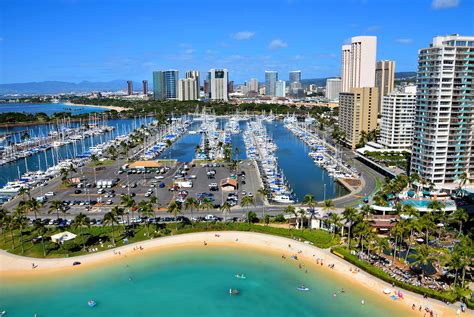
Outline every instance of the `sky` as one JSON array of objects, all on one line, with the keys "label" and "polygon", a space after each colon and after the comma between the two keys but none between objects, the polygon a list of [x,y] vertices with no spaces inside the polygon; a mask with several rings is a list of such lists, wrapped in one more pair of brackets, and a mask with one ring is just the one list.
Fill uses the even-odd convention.
[{"label": "sky", "polygon": [[182,78],[186,70],[194,69],[205,72],[212,68],[228,68],[230,80],[241,83],[251,78],[264,79],[264,70],[277,70],[280,78],[286,80],[290,70],[302,70],[302,79],[340,76],[341,60],[341,45],[349,42],[352,36],[377,35],[377,59],[396,60],[396,71],[416,71],[418,49],[429,46],[433,36],[453,34],[474,35],[474,0],[241,0],[237,1],[215,0],[138,0],[0,0],[0,84],[52,80],[78,82],[83,81],[136,80],[151,79],[153,70],[178,69]]}]

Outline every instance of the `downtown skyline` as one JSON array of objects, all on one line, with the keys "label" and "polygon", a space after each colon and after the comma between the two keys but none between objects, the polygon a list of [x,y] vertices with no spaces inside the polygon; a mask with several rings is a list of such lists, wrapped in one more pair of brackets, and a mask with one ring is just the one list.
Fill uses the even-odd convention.
[{"label": "downtown skyline", "polygon": [[[3,2],[0,17],[3,22],[0,28],[0,83],[11,83],[53,80],[79,82],[83,80],[104,81],[123,79],[138,81],[152,79],[152,71],[162,69],[176,69],[183,73],[190,68],[205,72],[212,68],[227,68],[231,79],[240,84],[255,76],[262,83],[265,70],[278,71],[282,80],[287,80],[289,71],[301,69],[303,78],[341,77],[341,45],[348,43],[352,36],[367,35],[377,36],[377,59],[389,59],[397,61],[397,71],[416,71],[418,49],[426,46],[434,36],[454,33],[469,34],[473,28],[473,22],[469,22],[469,12],[474,9],[471,1],[459,0],[388,1],[278,1],[269,5],[268,1],[253,3],[244,0],[235,8],[220,8],[215,1],[204,1],[199,4],[184,0],[178,7],[175,2],[165,1],[156,2],[144,1],[137,5],[129,1],[95,3],[88,1],[61,1],[51,0],[39,5],[31,1]],[[173,18],[177,27],[168,28]],[[164,16],[158,12],[168,12]]]}]

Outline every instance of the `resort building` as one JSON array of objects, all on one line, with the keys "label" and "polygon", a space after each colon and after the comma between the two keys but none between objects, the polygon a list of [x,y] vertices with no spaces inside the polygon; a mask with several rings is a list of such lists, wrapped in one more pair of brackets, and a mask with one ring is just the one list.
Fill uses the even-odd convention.
[{"label": "resort building", "polygon": [[278,72],[274,71],[265,71],[265,95],[274,97],[276,94],[276,84],[278,80]]},{"label": "resort building", "polygon": [[[384,60],[377,62],[376,66],[375,75],[375,87],[377,87],[379,91],[379,106],[380,108],[382,104],[383,97],[391,93],[394,89],[394,82],[395,62],[388,60]],[[379,108],[379,114],[382,110]]]},{"label": "resort building", "polygon": [[340,78],[330,78],[326,80],[326,86],[325,97],[330,100],[338,100],[339,98],[339,93],[341,92],[341,88],[342,82]]},{"label": "resort building", "polygon": [[208,73],[208,81],[209,99],[216,101],[228,101],[228,73],[227,69],[211,69]]},{"label": "resort building", "polygon": [[197,90],[196,79],[192,78],[188,78],[180,80],[179,79],[178,86],[178,100],[183,101],[194,100],[198,100],[199,98],[199,91]]},{"label": "resort building", "polygon": [[179,74],[177,70],[168,70],[164,71],[157,71],[153,72],[153,86],[154,98],[155,100],[172,99],[177,99],[177,94],[178,82]]},{"label": "resort building", "polygon": [[278,80],[276,83],[276,87],[275,94],[276,97],[285,97],[286,93],[286,82],[282,80]]},{"label": "resort building", "polygon": [[375,86],[376,49],[377,39],[375,36],[358,36],[351,39],[351,45],[342,45],[342,92],[350,92],[352,88],[371,87]]},{"label": "resort building", "polygon": [[133,95],[133,81],[129,80],[128,82],[127,80],[127,95]]},{"label": "resort building", "polygon": [[416,86],[407,86],[401,91],[397,91],[383,97],[381,109],[382,109],[381,115],[380,142],[386,149],[393,150],[404,150],[411,151],[413,132],[413,127],[416,103]]},{"label": "resort building", "polygon": [[418,174],[421,178],[433,184],[439,189],[453,190],[458,187],[459,179],[462,174],[466,172],[471,182],[474,181],[474,145],[473,141],[474,127],[474,100],[473,95],[474,59],[474,36],[462,36],[456,34],[448,36],[435,36],[430,47],[419,50],[418,60],[416,110],[415,115],[413,148],[411,162],[411,171]]},{"label": "resort building", "polygon": [[368,132],[377,128],[378,104],[378,89],[374,87],[366,87],[362,88],[355,88],[350,92],[344,92],[339,94],[339,126],[345,134],[346,142],[353,150],[359,142],[362,131]]}]

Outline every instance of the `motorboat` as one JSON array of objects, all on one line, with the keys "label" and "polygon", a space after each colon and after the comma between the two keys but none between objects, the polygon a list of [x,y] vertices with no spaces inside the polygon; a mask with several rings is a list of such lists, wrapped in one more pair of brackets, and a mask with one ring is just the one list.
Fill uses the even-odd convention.
[{"label": "motorboat", "polygon": [[294,201],[290,196],[286,195],[277,195],[272,199],[276,202],[281,203],[294,203]]},{"label": "motorboat", "polygon": [[299,286],[301,287],[297,287],[297,290],[300,291],[309,291],[309,288],[304,286],[304,285]]},{"label": "motorboat", "polygon": [[236,274],[235,277],[239,279],[246,279],[246,276],[243,274]]},{"label": "motorboat", "polygon": [[87,304],[88,304],[89,307],[94,307],[98,304],[93,300],[89,300]]}]

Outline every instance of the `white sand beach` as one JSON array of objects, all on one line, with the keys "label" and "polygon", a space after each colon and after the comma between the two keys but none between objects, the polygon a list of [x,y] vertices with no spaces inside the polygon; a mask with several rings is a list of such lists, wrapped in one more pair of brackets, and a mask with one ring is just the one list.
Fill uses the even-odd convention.
[{"label": "white sand beach", "polygon": [[[229,246],[239,248],[253,248],[280,256],[284,255],[288,257],[296,254],[299,261],[315,270],[323,270],[326,274],[330,274],[346,283],[350,283],[363,288],[360,294],[366,294],[366,299],[371,298],[388,302],[387,310],[392,305],[401,305],[406,311],[408,316],[424,316],[425,311],[418,312],[418,306],[430,305],[437,317],[456,316],[456,310],[460,305],[447,305],[437,300],[425,299],[421,296],[395,287],[362,271],[353,274],[354,266],[327,251],[308,244],[281,237],[257,233],[245,232],[223,231],[225,232],[205,232],[179,235],[149,240],[116,248],[110,250],[82,256],[69,258],[45,259],[23,257],[0,251],[0,279],[28,278],[62,274],[72,274],[78,270],[93,269],[95,266],[113,262],[123,261],[125,257],[138,256],[179,248],[197,248],[217,246]],[[382,292],[387,288],[403,292],[404,299],[395,301]],[[472,312],[462,313],[462,316],[474,316]],[[72,266],[74,261],[82,262],[80,266]],[[316,263],[316,259],[322,259],[323,265]],[[412,304],[416,304],[417,310],[412,310]],[[334,268],[329,268],[328,264],[334,264]],[[36,268],[31,268],[34,262]]]}]

